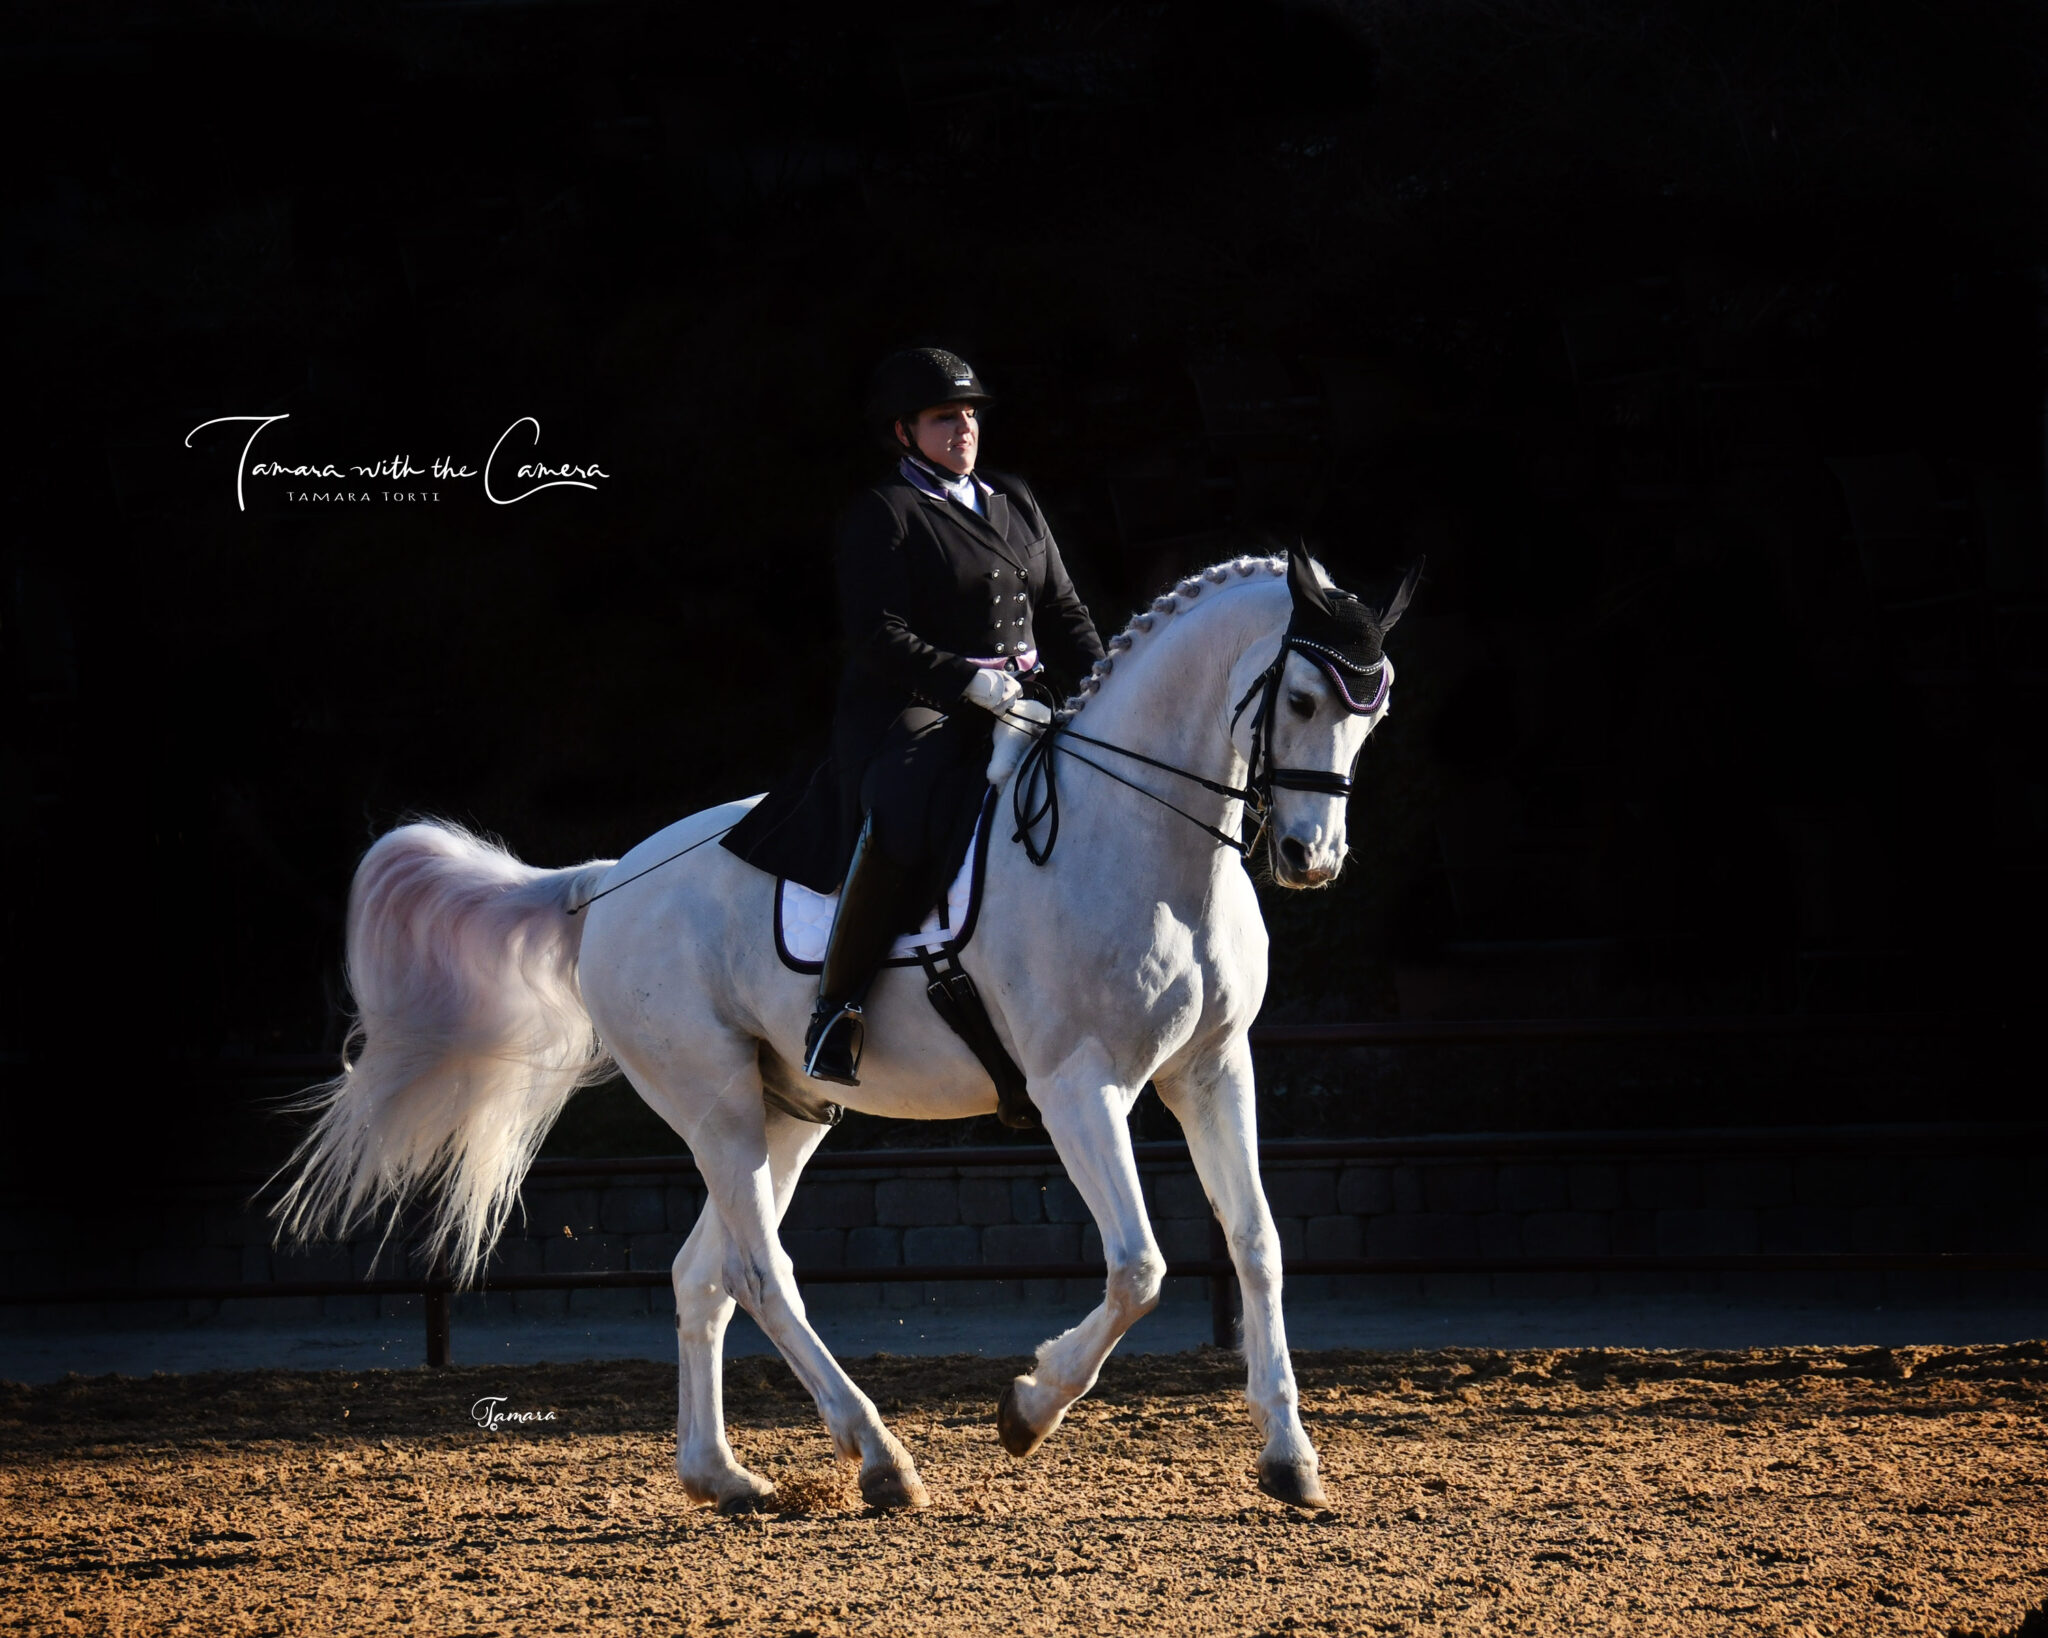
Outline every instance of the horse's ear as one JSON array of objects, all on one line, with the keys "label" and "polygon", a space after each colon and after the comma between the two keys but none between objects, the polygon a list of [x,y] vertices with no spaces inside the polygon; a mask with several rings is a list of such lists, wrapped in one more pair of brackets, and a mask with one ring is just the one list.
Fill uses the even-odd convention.
[{"label": "horse's ear", "polygon": [[1308,609],[1327,617],[1333,613],[1326,594],[1316,578],[1306,550],[1299,547],[1290,547],[1288,554],[1288,579],[1293,605],[1298,610]]},{"label": "horse's ear", "polygon": [[1426,560],[1424,556],[1416,560],[1407,571],[1401,584],[1379,619],[1382,635],[1393,627],[1407,607],[1417,587]]}]

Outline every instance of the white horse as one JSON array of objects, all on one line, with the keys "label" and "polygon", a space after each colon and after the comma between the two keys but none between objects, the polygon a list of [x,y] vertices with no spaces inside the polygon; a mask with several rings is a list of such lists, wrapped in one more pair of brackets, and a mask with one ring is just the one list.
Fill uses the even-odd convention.
[{"label": "white horse", "polygon": [[[709,1200],[672,1267],[680,1360],[677,1473],[690,1498],[732,1512],[766,1504],[774,1488],[736,1461],[723,1430],[720,1352],[735,1300],[749,1311],[815,1399],[839,1455],[859,1461],[861,1493],[873,1507],[923,1506],[928,1496],[910,1455],[812,1330],[777,1229],[805,1164],[827,1130],[764,1099],[816,1106],[821,1088],[800,1072],[814,983],[778,960],[770,925],[774,880],[716,844],[669,857],[724,830],[751,804],[738,801],[685,818],[613,862],[542,871],[453,826],[411,823],[378,839],[357,869],[349,911],[346,959],[358,1013],[353,1067],[306,1097],[319,1118],[288,1166],[298,1174],[277,1209],[280,1239],[345,1229],[425,1188],[439,1192],[429,1239],[460,1284],[473,1280],[551,1123],[573,1091],[618,1069],[690,1147]],[[1235,831],[1240,802],[1136,758],[1093,747],[1082,753],[1130,785],[1056,754],[1065,812],[1057,847],[1042,868],[1000,834],[990,841],[981,929],[962,954],[1069,1175],[1099,1225],[1107,1266],[1105,1298],[1081,1323],[1043,1346],[997,1410],[1001,1442],[1022,1458],[1055,1429],[1127,1329],[1157,1304],[1166,1269],[1142,1200],[1126,1116],[1148,1080],[1183,1125],[1196,1171],[1224,1227],[1242,1293],[1246,1396],[1264,1440],[1257,1482],[1284,1503],[1322,1505],[1317,1456],[1303,1428],[1282,1320],[1280,1248],[1257,1168],[1253,1063],[1246,1037],[1267,986],[1267,936],[1246,865],[1205,827]],[[1330,883],[1346,857],[1345,777],[1386,708],[1386,670],[1371,708],[1335,696],[1335,674],[1283,645],[1295,601],[1330,584],[1319,568],[1285,558],[1241,558],[1187,578],[1118,636],[1071,706],[1076,730],[1225,788],[1242,787],[1262,715],[1270,765],[1303,776],[1271,792],[1267,834],[1275,880],[1293,888]],[[829,1088],[847,1107],[891,1118],[958,1119],[994,1110],[989,1076],[921,995],[921,973],[885,968],[867,1003],[871,1028],[858,1088]],[[1271,708],[1232,711],[1275,666]]]}]

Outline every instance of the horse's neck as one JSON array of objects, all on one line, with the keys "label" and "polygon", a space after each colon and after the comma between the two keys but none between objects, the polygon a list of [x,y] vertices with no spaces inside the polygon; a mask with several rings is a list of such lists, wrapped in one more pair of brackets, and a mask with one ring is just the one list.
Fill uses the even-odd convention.
[{"label": "horse's neck", "polygon": [[[1248,770],[1232,741],[1229,720],[1235,696],[1265,646],[1276,644],[1287,619],[1288,599],[1285,583],[1274,581],[1213,590],[1171,616],[1155,616],[1155,628],[1116,659],[1111,675],[1071,724],[1075,732],[1119,746],[1220,784],[1240,786]],[[1062,796],[1074,840],[1088,845],[1125,838],[1119,851],[1127,855],[1134,821],[1146,843],[1144,856],[1172,866],[1213,867],[1220,844],[1204,830],[1146,798],[1116,786],[1099,772],[1070,765],[1061,770]],[[1155,793],[1205,824],[1219,827],[1239,814],[1238,805],[1192,781],[1084,743],[1076,751]]]}]

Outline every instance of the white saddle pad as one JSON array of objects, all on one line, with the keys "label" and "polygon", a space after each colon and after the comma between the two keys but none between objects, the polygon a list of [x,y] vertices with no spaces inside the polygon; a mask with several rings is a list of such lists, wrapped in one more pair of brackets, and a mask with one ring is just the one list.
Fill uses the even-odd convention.
[{"label": "white saddle pad", "polygon": [[[944,907],[934,907],[917,931],[898,938],[888,959],[890,965],[917,965],[919,948],[935,949],[947,944],[964,945],[974,930],[993,802],[985,803],[973,840],[947,892]],[[777,950],[785,964],[798,970],[815,971],[821,968],[827,941],[838,902],[838,894],[823,895],[785,878],[779,879],[775,908]]]}]

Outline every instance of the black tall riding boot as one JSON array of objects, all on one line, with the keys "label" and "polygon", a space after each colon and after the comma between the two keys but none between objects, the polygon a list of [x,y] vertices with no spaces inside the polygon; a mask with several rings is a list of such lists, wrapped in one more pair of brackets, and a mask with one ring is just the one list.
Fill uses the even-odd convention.
[{"label": "black tall riding boot", "polygon": [[805,1071],[810,1077],[846,1085],[858,1085],[857,1072],[864,1039],[863,1002],[881,963],[916,909],[906,901],[914,884],[911,873],[893,861],[876,841],[872,814],[864,823],[840,896],[822,964],[819,995],[807,1030]]}]

